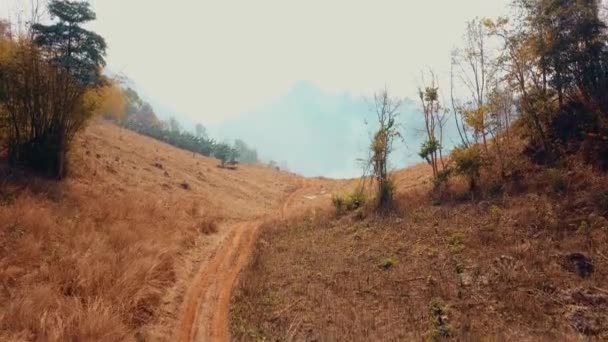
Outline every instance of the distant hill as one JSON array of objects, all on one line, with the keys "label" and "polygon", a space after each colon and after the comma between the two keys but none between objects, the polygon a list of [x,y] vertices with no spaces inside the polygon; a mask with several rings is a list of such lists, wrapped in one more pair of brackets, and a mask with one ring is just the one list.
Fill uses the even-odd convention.
[{"label": "distant hill", "polygon": [[[346,93],[333,93],[322,90],[310,82],[302,81],[295,84],[287,94],[274,100],[262,107],[242,115],[237,118],[209,128],[215,137],[231,137],[238,136],[257,148],[262,158],[268,160],[285,161],[291,170],[307,176],[352,177],[361,175],[362,166],[356,160],[367,156],[370,133],[373,129],[375,121],[375,114],[372,110],[372,100]],[[410,99],[404,99],[400,117],[406,142],[397,145],[392,160],[394,167],[401,167],[421,162],[417,153],[423,140],[423,115],[419,112],[417,103]],[[456,141],[457,133],[450,120],[446,132],[445,147],[452,147]]]}]

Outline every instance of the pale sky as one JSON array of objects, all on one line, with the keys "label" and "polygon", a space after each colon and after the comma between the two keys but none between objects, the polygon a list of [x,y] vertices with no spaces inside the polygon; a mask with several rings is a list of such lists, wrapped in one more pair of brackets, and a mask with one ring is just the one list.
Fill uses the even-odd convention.
[{"label": "pale sky", "polygon": [[[317,0],[295,1],[282,0],[230,1],[182,0],[162,1],[140,0],[91,0],[99,20],[88,26],[106,38],[109,47],[107,60],[109,69],[127,75],[147,97],[164,106],[203,123],[214,124],[252,110],[284,94],[299,80],[307,80],[326,90],[366,95],[386,85],[398,97],[415,97],[419,70],[431,67],[441,72],[448,69],[450,52],[461,40],[466,21],[476,17],[493,17],[506,13],[506,0],[459,0],[395,1]],[[0,0],[0,17],[15,16],[15,9],[31,0]]]}]

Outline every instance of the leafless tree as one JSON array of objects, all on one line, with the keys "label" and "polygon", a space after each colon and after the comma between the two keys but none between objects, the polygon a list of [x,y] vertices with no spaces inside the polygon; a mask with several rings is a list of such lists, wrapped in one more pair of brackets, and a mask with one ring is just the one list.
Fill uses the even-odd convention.
[{"label": "leafless tree", "polygon": [[467,147],[471,144],[468,134],[467,129],[463,115],[464,108],[458,101],[455,96],[454,91],[455,82],[454,77],[454,67],[457,62],[456,60],[457,56],[457,51],[454,51],[452,55],[451,61],[450,72],[450,96],[451,104],[455,122],[459,136],[461,140],[461,144],[465,147]]},{"label": "leafless tree", "polygon": [[[464,37],[464,48],[459,51],[453,57],[452,65],[458,68],[456,71],[460,82],[464,87],[468,93],[468,100],[464,102],[466,105],[460,107],[460,111],[464,117],[465,121],[473,130],[475,141],[477,142],[481,139],[486,153],[488,149],[487,138],[488,133],[487,128],[487,97],[489,90],[489,84],[495,72],[487,44],[488,34],[483,21],[478,18],[467,23],[467,26]],[[452,83],[454,83],[454,71],[452,68]],[[452,91],[455,85],[452,84]]]}]

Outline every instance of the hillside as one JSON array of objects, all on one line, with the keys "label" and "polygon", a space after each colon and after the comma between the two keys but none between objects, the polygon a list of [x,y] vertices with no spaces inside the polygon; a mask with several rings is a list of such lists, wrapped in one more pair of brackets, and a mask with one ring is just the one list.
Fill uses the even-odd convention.
[{"label": "hillside", "polygon": [[216,168],[218,161],[189,153],[99,120],[90,125],[74,144],[69,178],[62,182],[48,181],[32,176],[24,171],[11,174],[2,168],[0,190],[0,340],[158,340],[169,340],[175,335],[183,298],[199,268],[205,265],[219,245],[234,235],[243,222],[253,222],[279,209],[284,199],[300,185],[301,177],[264,167],[241,165],[236,171]]},{"label": "hillside", "polygon": [[378,215],[365,209],[341,216],[329,205],[323,210],[265,224],[255,247],[252,261],[242,276],[232,299],[231,332],[234,340],[251,341],[258,340],[346,340],[350,341],[459,340],[554,341],[605,340],[608,336],[608,183],[604,175],[573,161],[558,171],[529,166],[525,177],[517,186],[476,195],[474,200],[461,182],[453,183],[450,198],[439,201],[430,197],[430,169],[424,165],[396,172],[397,209],[389,215]]},{"label": "hillside", "polygon": [[518,187],[472,199],[461,183],[455,182],[449,199],[439,203],[429,196],[432,176],[429,165],[419,165],[394,172],[397,209],[386,217],[366,210],[337,216],[332,207],[332,195],[350,193],[361,181],[306,178],[266,167],[241,165],[237,170],[218,169],[216,160],[192,154],[99,120],[78,137],[72,155],[72,176],[60,183],[32,177],[24,171],[10,174],[3,170],[0,213],[1,340],[177,340],[181,341],[285,339],[308,340],[329,338],[354,340],[443,338],[470,339],[492,338],[514,340],[605,338],[608,331],[606,274],[608,230],[605,176],[574,162],[558,174],[529,164],[526,177]]}]

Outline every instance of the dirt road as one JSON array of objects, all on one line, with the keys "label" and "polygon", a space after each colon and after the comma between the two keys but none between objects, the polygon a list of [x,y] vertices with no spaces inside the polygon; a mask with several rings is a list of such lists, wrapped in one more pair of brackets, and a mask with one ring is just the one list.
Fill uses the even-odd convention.
[{"label": "dirt road", "polygon": [[[181,342],[204,341],[229,341],[228,325],[231,293],[240,272],[246,264],[252,253],[257,232],[262,220],[255,220],[238,223],[228,227],[230,232],[225,241],[218,249],[207,263],[203,264],[195,277],[192,285],[185,296],[181,313],[181,317],[176,334],[177,340]],[[285,217],[294,199],[298,197],[309,185],[308,180],[302,180],[299,186],[286,197],[278,212],[270,214],[268,218],[274,216]]]}]

